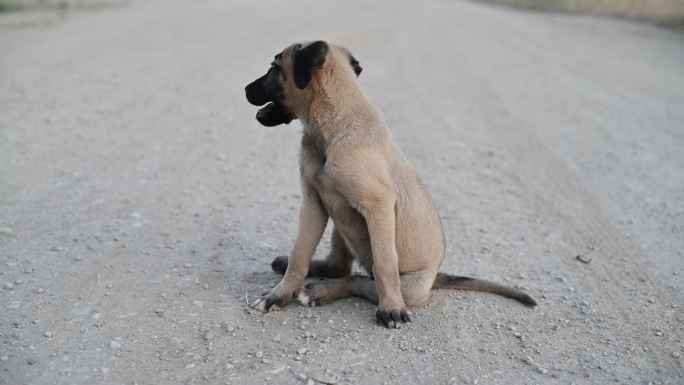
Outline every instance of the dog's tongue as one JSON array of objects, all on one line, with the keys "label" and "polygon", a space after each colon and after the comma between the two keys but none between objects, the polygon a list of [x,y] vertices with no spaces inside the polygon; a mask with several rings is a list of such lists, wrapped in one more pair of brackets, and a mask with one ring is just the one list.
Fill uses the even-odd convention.
[{"label": "dog's tongue", "polygon": [[262,116],[268,112],[273,108],[273,102],[270,102],[256,112],[256,117],[258,118]]}]

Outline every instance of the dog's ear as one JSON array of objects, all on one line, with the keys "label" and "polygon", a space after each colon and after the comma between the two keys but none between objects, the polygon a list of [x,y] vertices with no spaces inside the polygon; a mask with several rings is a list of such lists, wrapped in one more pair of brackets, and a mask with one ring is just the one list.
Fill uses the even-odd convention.
[{"label": "dog's ear", "polygon": [[316,41],[303,48],[296,47],[293,53],[293,72],[295,85],[300,89],[305,89],[311,80],[313,73],[317,70],[322,68],[325,61],[325,57],[328,51],[328,44],[324,41]]},{"label": "dog's ear", "polygon": [[358,77],[361,73],[363,69],[360,65],[359,61],[352,55],[350,53],[350,63],[354,71],[357,76]]}]

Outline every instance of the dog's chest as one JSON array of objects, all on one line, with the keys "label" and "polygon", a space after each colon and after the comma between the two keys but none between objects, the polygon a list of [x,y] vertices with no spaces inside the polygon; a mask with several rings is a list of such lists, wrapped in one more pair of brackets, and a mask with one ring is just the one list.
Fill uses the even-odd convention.
[{"label": "dog's chest", "polygon": [[308,188],[314,190],[324,207],[327,213],[336,224],[340,224],[358,220],[360,215],[349,203],[343,194],[338,189],[333,177],[326,172],[325,163],[324,159],[314,159],[309,155],[303,157],[301,167],[302,181],[308,185]]},{"label": "dog's chest", "polygon": [[327,172],[325,167],[327,160],[324,149],[315,138],[309,138],[305,136],[302,141],[302,149],[300,161],[300,169],[302,176],[302,182],[315,191],[328,215],[333,221],[336,228],[344,238],[347,244],[357,257],[361,254],[367,254],[361,250],[367,249],[369,238],[365,219],[350,203],[346,197],[338,189],[335,179]]},{"label": "dog's chest", "polygon": [[302,144],[300,158],[300,170],[302,175],[303,183],[309,184],[309,187],[314,189],[327,210],[329,215],[335,219],[336,214],[340,214],[347,210],[347,206],[349,206],[343,196],[337,191],[334,179],[329,174],[326,169],[326,163],[328,160],[325,142],[320,136],[315,134],[305,133],[302,138]]}]

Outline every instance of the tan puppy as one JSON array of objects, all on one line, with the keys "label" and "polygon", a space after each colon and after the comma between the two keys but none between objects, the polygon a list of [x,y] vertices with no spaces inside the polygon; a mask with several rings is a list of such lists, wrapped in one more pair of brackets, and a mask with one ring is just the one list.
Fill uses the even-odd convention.
[{"label": "tan puppy", "polygon": [[[285,274],[280,283],[267,294],[253,303],[250,307],[266,312],[274,305],[282,307],[296,300],[307,306],[322,305],[347,296],[362,296],[378,304],[376,320],[388,327],[398,327],[410,319],[405,307],[423,304],[428,300],[432,289],[449,288],[492,292],[515,299],[529,306],[536,306],[536,302],[524,292],[493,283],[466,277],[459,277],[437,272],[445,256],[445,243],[442,225],[436,208],[424,184],[393,139],[380,113],[366,99],[356,80],[362,69],[347,49],[321,41],[291,45],[275,57],[267,74],[247,86],[246,93],[249,102],[262,107],[257,114],[257,120],[268,127],[300,119],[304,127],[300,157],[302,197],[297,238],[289,258],[279,257],[272,262],[273,270]],[[332,249],[324,261],[310,261],[327,225],[328,219],[333,220]],[[353,260],[357,261],[371,276],[350,276]],[[306,276],[333,278],[310,283],[301,288]]]}]

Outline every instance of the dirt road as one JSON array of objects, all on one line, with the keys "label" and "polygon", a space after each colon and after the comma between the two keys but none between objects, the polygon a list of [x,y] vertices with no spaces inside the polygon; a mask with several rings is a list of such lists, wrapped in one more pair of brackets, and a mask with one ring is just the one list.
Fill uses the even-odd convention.
[{"label": "dirt road", "polygon": [[[123,6],[52,13],[9,13],[0,17],[0,384],[296,384],[317,381],[345,384],[608,384],[684,384],[684,39],[681,34],[629,22],[522,12],[459,1],[381,4],[369,2],[300,2],[295,10],[286,2],[136,1]],[[430,304],[413,310],[413,324],[395,332],[374,325],[375,306],[357,298],[310,310],[296,305],[268,315],[251,312],[245,304],[279,281],[269,266],[272,257],[289,253],[295,234],[299,194],[297,159],[300,124],[265,129],[254,120],[255,108],[245,102],[243,86],[264,72],[273,55],[294,40],[321,38],[347,45],[364,67],[360,83],[384,114],[402,148],[418,169],[440,207],[449,247],[443,271],[491,279],[527,289],[541,304],[535,311],[487,293],[436,291]],[[316,255],[325,255],[327,239]]]}]

